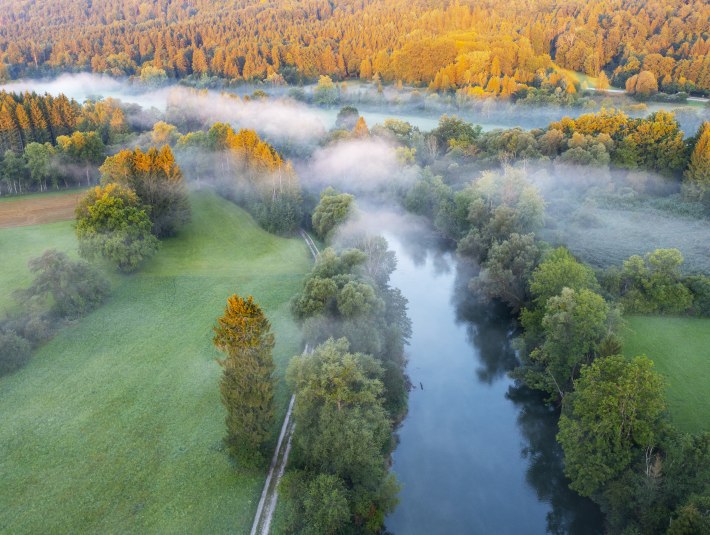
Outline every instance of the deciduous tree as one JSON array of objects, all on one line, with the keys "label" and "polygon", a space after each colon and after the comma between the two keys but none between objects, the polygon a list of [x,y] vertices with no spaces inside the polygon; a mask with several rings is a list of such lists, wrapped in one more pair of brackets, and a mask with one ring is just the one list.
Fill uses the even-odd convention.
[{"label": "deciduous tree", "polygon": [[661,419],[665,408],[663,397],[663,380],[653,369],[653,363],[643,356],[628,360],[622,356],[611,356],[598,359],[589,366],[583,368],[573,395],[567,398],[564,411],[560,419],[558,439],[565,453],[565,472],[571,480],[571,487],[584,496],[593,496],[608,482],[621,474],[635,459],[640,460],[656,447],[659,436]]},{"label": "deciduous tree", "polygon": [[151,232],[151,222],[135,193],[131,190],[116,184],[109,184],[102,187],[96,187],[89,191],[81,201],[76,211],[77,221],[76,230],[79,241],[79,250],[81,255],[89,259],[100,256],[117,266],[120,270],[128,272],[134,271],[147,258],[154,254],[158,247],[158,240]]}]

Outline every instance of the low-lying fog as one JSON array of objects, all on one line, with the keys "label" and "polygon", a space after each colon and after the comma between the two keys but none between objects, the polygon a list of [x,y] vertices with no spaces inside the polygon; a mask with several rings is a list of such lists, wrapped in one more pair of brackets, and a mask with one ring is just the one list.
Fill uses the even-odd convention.
[{"label": "low-lying fog", "polygon": [[[334,123],[341,105],[355,105],[370,127],[391,117],[407,121],[425,131],[433,129],[442,113],[455,114],[471,121],[485,119],[484,129],[514,124],[542,126],[565,115],[576,115],[594,110],[552,107],[540,109],[487,102],[475,112],[457,109],[439,97],[409,89],[399,90],[388,86],[380,93],[370,84],[349,82],[343,94],[348,101],[329,108],[315,106],[289,96],[290,89],[262,84],[241,87],[230,91],[198,90],[179,85],[156,88],[103,76],[84,73],[63,75],[51,80],[22,80],[0,86],[6,91],[31,91],[54,94],[63,93],[81,102],[88,98],[109,97],[140,106],[128,107],[129,119],[149,131],[156,120],[187,117],[200,124],[209,125],[218,121],[231,123],[234,128],[252,128],[279,148],[308,145],[307,158],[290,154],[304,188],[316,194],[327,185],[357,194],[359,202],[374,200],[381,206],[390,203],[396,190],[416,179],[422,171],[417,165],[402,166],[397,158],[396,147],[380,138],[352,139],[323,143]],[[547,202],[547,224],[542,237],[555,244],[564,244],[587,261],[598,266],[618,264],[632,254],[642,254],[661,247],[677,247],[684,253],[688,271],[710,271],[710,225],[707,220],[684,216],[666,206],[651,205],[643,201],[643,194],[663,186],[665,179],[645,172],[626,173],[591,167],[580,169],[549,166],[537,170],[528,165],[530,177],[541,190]],[[708,109],[686,107],[679,116],[697,122],[708,119]],[[478,176],[478,170],[467,171],[464,166],[458,173],[457,181],[469,182]],[[257,89],[266,91],[268,98],[243,98]],[[314,86],[303,88],[302,94],[311,95]],[[617,199],[610,205],[603,200],[609,195]]]},{"label": "low-lying fog", "polygon": [[[630,115],[641,116],[662,109],[675,111],[687,134],[692,135],[700,122],[708,117],[708,111],[700,106],[681,106],[677,104],[649,103],[646,108],[627,108],[634,103],[622,95],[609,95],[607,100],[599,98],[597,107],[513,106],[504,102],[487,99],[468,107],[456,107],[455,99],[410,88],[398,89],[389,86],[380,92],[371,83],[353,82],[343,83],[342,104],[327,108],[310,105],[293,98],[297,92],[307,97],[313,94],[314,85],[296,89],[268,84],[250,84],[224,90],[198,90],[177,84],[154,88],[144,84],[90,73],[62,74],[54,79],[20,80],[1,85],[0,89],[17,92],[32,91],[56,95],[62,93],[80,102],[97,96],[114,98],[163,113],[170,103],[206,121],[238,122],[240,127],[252,128],[266,137],[278,137],[300,141],[312,138],[333,127],[341,105],[355,105],[370,127],[391,117],[404,120],[424,131],[433,130],[442,114],[455,114],[488,130],[518,126],[526,128],[540,128],[565,116],[575,116],[593,111],[601,106],[612,107],[625,107]],[[268,100],[232,98],[251,94],[256,90],[262,90],[270,96]]]}]

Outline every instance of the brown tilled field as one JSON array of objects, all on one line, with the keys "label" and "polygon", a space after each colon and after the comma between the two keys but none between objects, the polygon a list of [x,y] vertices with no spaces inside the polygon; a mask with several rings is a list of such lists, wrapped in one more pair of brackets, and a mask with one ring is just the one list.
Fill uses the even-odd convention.
[{"label": "brown tilled field", "polygon": [[0,202],[0,228],[24,226],[40,224],[73,219],[75,210],[80,198],[84,195],[83,191],[74,191],[63,194],[41,195],[34,195],[30,197],[13,199]]}]

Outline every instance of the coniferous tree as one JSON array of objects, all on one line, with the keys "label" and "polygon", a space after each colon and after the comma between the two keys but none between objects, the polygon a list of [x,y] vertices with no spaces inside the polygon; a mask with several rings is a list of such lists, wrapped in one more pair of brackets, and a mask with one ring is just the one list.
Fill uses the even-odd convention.
[{"label": "coniferous tree", "polygon": [[689,165],[685,173],[684,192],[687,198],[692,200],[703,201],[710,205],[710,122],[705,122],[700,127],[695,145],[691,154]]},{"label": "coniferous tree", "polygon": [[223,370],[220,386],[222,401],[227,410],[226,424],[227,428],[226,442],[233,454],[247,461],[260,461],[274,421],[274,385],[273,378],[274,366],[272,355],[274,344],[274,336],[270,331],[270,323],[261,308],[250,295],[247,299],[232,294],[228,299],[224,314],[217,320],[213,342],[227,357],[218,361]]}]

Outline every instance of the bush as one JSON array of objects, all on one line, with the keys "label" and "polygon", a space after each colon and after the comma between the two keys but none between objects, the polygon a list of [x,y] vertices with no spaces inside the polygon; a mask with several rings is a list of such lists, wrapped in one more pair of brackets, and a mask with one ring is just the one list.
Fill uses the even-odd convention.
[{"label": "bush", "polygon": [[30,271],[37,275],[29,288],[18,293],[18,298],[29,301],[46,300],[50,295],[53,302],[52,309],[62,318],[76,318],[97,307],[109,295],[109,282],[100,272],[86,262],[82,261],[72,261],[63,253],[56,250],[47,250],[39,257],[30,260],[29,265]]},{"label": "bush", "polygon": [[0,377],[13,372],[24,366],[31,356],[31,347],[28,341],[14,332],[0,332]]}]

